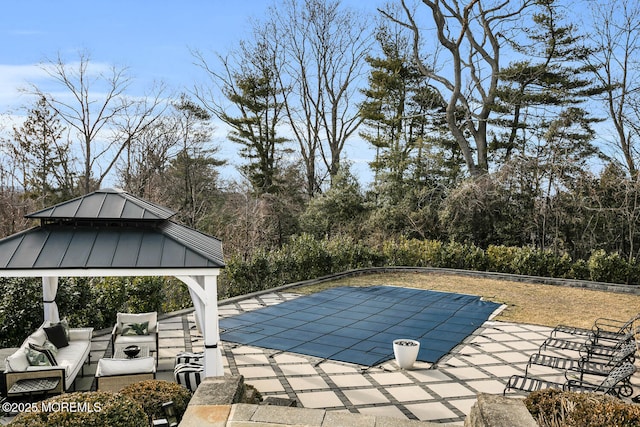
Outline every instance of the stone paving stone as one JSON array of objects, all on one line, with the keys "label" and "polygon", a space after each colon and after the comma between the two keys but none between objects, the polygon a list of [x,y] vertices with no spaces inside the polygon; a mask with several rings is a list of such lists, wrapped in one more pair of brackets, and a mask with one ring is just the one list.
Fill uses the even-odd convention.
[{"label": "stone paving stone", "polygon": [[247,383],[253,386],[261,393],[281,393],[285,391],[285,390],[280,380],[276,379],[254,379]]},{"label": "stone paving stone", "polygon": [[352,366],[348,366],[343,364],[327,362],[324,362],[318,366],[322,369],[322,370],[328,374],[341,373],[347,373],[358,372],[358,369]]},{"label": "stone paving stone", "polygon": [[[460,411],[465,414],[469,414],[470,411],[472,406],[476,403],[477,399],[475,398],[471,398],[473,399],[451,399],[447,402],[453,406]],[[502,393],[502,390],[499,392]]]},{"label": "stone paving stone", "polygon": [[469,365],[468,362],[460,358],[455,357],[451,358],[450,358],[443,362],[438,364],[442,367],[466,367]]},{"label": "stone paving stone", "polygon": [[317,426],[321,426],[325,413],[323,410],[315,409],[307,409],[283,407],[268,405],[263,406],[259,406],[251,418],[251,421],[279,424],[292,425]]},{"label": "stone paving stone", "polygon": [[501,394],[503,391],[506,383],[495,379],[491,379],[489,380],[466,381],[466,386],[470,387],[478,392],[484,393],[495,394]]},{"label": "stone paving stone", "polygon": [[493,353],[498,352],[509,351],[513,351],[513,348],[503,344],[495,342],[491,342],[487,343],[482,343],[479,347],[483,351]]},{"label": "stone paving stone", "polygon": [[517,334],[517,337],[514,337],[514,341],[518,341],[525,340],[534,341],[538,340],[542,342],[543,341],[547,338],[548,338],[549,334],[534,332],[525,332]]},{"label": "stone paving stone", "polygon": [[389,403],[389,400],[378,390],[374,388],[369,389],[344,390],[343,393],[352,404],[357,405],[366,405],[380,403]]},{"label": "stone paving stone", "polygon": [[452,381],[451,377],[450,377],[443,372],[438,370],[423,370],[421,371],[409,371],[408,374],[413,377],[417,380],[424,383],[428,383],[446,381]]},{"label": "stone paving stone", "polygon": [[159,339],[168,338],[180,338],[184,341],[184,331],[181,326],[179,329],[171,330],[166,330],[164,329],[159,331]]},{"label": "stone paving stone", "polygon": [[253,354],[239,354],[234,357],[236,365],[253,365],[257,364],[262,365],[268,365],[269,361],[267,357],[263,354],[251,353]]},{"label": "stone paving stone", "polygon": [[235,421],[249,421],[259,406],[255,405],[245,404],[236,404],[231,407],[230,417]]},{"label": "stone paving stone", "polygon": [[[484,365],[492,365],[497,364],[504,363],[504,361],[486,354],[477,354],[473,355],[462,355],[461,357],[465,360],[471,365],[481,366]],[[528,355],[527,358],[528,361]]]},{"label": "stone paving stone", "polygon": [[442,403],[438,402],[427,402],[429,403],[411,404],[403,405],[419,419],[431,421],[440,420],[446,420],[454,418],[458,418],[458,415]]},{"label": "stone paving stone", "polygon": [[474,367],[463,367],[459,368],[446,368],[442,370],[461,380],[467,380],[483,378],[488,378],[487,374]]},{"label": "stone paving stone", "polygon": [[497,357],[507,362],[512,364],[523,363],[527,363],[530,356],[526,354],[515,352],[505,352],[496,354],[496,358]]},{"label": "stone paving stone", "polygon": [[[297,396],[301,406],[307,408],[339,408],[344,406],[343,403],[334,391],[314,391],[312,392],[308,392],[298,393]],[[325,422],[325,425],[330,425]]]},{"label": "stone paving stone", "polygon": [[426,385],[427,388],[442,398],[458,397],[469,396],[475,396],[476,394],[474,391],[468,388],[461,384],[457,383],[451,381],[447,383],[429,384]]},{"label": "stone paving stone", "polygon": [[236,355],[245,354],[262,354],[263,350],[259,348],[255,347],[247,346],[240,346],[231,349],[232,353]]},{"label": "stone paving stone", "polygon": [[415,385],[416,386],[408,386],[386,387],[387,392],[389,392],[397,401],[402,402],[408,402],[428,400],[435,398],[425,390],[419,386]]},{"label": "stone paving stone", "polygon": [[284,365],[279,365],[282,372],[285,376],[302,375],[317,375],[317,372],[314,367],[308,364],[286,364]]},{"label": "stone paving stone", "polygon": [[528,352],[537,352],[542,342],[529,341],[525,340],[519,340],[517,341],[511,341],[505,344],[504,345],[510,349],[513,350]]},{"label": "stone paving stone", "polygon": [[[380,405],[376,406],[368,407],[358,409],[359,413],[377,417],[388,417],[395,420],[395,424],[393,423],[388,425],[396,427],[396,426],[404,424],[399,424],[397,420],[406,420],[407,417],[400,409],[393,405]],[[381,425],[378,419],[375,426],[378,427]]]},{"label": "stone paving stone", "polygon": [[326,412],[323,422],[323,427],[347,426],[354,427],[376,427],[376,417],[357,414],[338,412]]},{"label": "stone paving stone", "polygon": [[269,366],[261,366],[259,367],[239,367],[238,369],[240,374],[244,376],[248,380],[252,378],[275,378],[276,375],[273,369]]},{"label": "stone paving stone", "polygon": [[311,376],[309,377],[287,377],[286,379],[294,390],[313,390],[329,388],[329,386],[322,378],[315,376]]},{"label": "stone paving stone", "polygon": [[362,374],[345,374],[343,375],[329,375],[329,377],[339,388],[360,387],[372,387],[372,383],[366,379]]},{"label": "stone paving stone", "polygon": [[482,369],[488,372],[494,376],[500,378],[508,378],[512,375],[519,375],[523,374],[524,370],[518,367],[509,365],[501,364],[503,365],[489,366],[483,366]]},{"label": "stone paving stone", "polygon": [[184,342],[184,337],[178,338],[167,338],[159,337],[160,345],[166,347],[184,347],[185,341]]},{"label": "stone paving stone", "polygon": [[278,354],[273,357],[273,358],[276,362],[280,364],[295,363],[307,363],[310,361],[309,360],[303,357],[299,356],[295,356],[290,354],[285,353],[283,354]]},{"label": "stone paving stone", "polygon": [[408,384],[414,382],[404,374],[400,372],[393,372],[391,373],[374,373],[370,374],[371,378],[375,380],[379,385],[385,385]]}]

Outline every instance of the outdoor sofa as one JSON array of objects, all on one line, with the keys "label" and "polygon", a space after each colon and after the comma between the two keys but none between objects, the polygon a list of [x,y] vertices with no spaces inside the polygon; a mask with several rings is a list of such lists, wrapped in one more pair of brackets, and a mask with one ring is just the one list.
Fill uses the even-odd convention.
[{"label": "outdoor sofa", "polygon": [[51,393],[61,393],[71,388],[77,376],[82,370],[85,362],[89,361],[93,328],[68,328],[65,321],[54,324],[45,322],[23,342],[21,346],[5,360],[5,369],[3,373],[3,396],[7,396],[7,392],[17,381],[44,378],[59,378],[59,384]]}]

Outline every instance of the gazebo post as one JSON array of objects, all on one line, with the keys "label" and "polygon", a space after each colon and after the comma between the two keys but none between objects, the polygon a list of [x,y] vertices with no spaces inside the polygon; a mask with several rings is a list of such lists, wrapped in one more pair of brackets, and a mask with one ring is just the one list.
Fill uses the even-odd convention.
[{"label": "gazebo post", "polygon": [[203,324],[204,352],[204,368],[205,377],[224,376],[221,350],[218,346],[220,341],[219,332],[219,326],[217,300],[217,277],[214,275],[204,276],[204,289],[206,298],[203,313]]},{"label": "gazebo post", "polygon": [[58,308],[55,301],[58,287],[58,277],[46,276],[42,278],[43,294],[44,316],[44,322],[50,321],[52,323],[60,322]]},{"label": "gazebo post", "polygon": [[217,278],[218,270],[210,274],[194,276],[175,276],[189,287],[194,306],[201,308],[196,308],[195,315],[198,316],[198,311],[202,316],[199,320],[204,340],[204,371],[205,377],[223,376],[224,372],[221,349],[219,347],[219,325],[217,299]]}]

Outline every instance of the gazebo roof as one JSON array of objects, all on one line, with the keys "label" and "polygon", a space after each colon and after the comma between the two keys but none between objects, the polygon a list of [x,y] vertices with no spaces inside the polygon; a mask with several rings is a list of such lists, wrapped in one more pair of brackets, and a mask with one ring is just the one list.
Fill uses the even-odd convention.
[{"label": "gazebo roof", "polygon": [[224,268],[224,262],[221,241],[215,238],[169,220],[174,213],[168,209],[140,199],[120,190],[105,189],[53,206],[25,216],[41,220],[41,225],[0,240],[0,270],[74,269],[203,268]]},{"label": "gazebo roof", "polygon": [[168,220],[176,213],[166,208],[136,197],[122,190],[109,188],[98,190],[94,192],[27,215],[25,217],[46,220],[50,219],[113,220]]}]

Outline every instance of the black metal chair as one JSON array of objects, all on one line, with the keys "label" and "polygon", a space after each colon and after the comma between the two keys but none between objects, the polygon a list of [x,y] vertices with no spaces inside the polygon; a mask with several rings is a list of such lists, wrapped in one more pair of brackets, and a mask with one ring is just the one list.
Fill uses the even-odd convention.
[{"label": "black metal chair", "polygon": [[503,392],[503,396],[508,390],[519,390],[527,392],[531,392],[543,389],[554,388],[570,391],[587,392],[593,392],[612,395],[618,397],[631,396],[628,391],[630,378],[636,370],[633,364],[626,362],[621,365],[611,370],[607,376],[600,382],[592,382],[581,379],[571,378],[572,371],[565,371],[565,383],[560,383],[526,375],[514,375],[510,377]]},{"label": "black metal chair", "polygon": [[[606,376],[610,374],[612,370],[624,363],[633,363],[635,359],[636,344],[632,342],[626,344],[618,349],[610,356],[603,357],[595,355],[584,355],[579,358],[566,358],[540,353],[533,354],[530,358],[525,371],[525,376],[528,376],[529,370],[532,366],[540,366],[567,371],[572,371],[580,375],[580,380],[584,380],[584,375],[602,376]],[[630,382],[630,377],[625,382],[626,387],[621,390],[622,396],[627,397],[633,393],[633,389]]]},{"label": "black metal chair", "polygon": [[538,353],[549,349],[560,350],[566,350],[579,352],[583,356],[590,356],[611,357],[625,345],[631,343],[635,345],[634,330],[631,330],[626,333],[617,337],[616,339],[612,339],[601,337],[596,340],[590,337],[583,339],[568,339],[552,337],[546,339],[540,347]]},{"label": "black metal chair", "polygon": [[633,324],[640,319],[640,312],[626,321],[604,318],[596,319],[592,328],[581,328],[564,325],[557,325],[551,332],[550,337],[554,338],[559,334],[563,334],[575,336],[581,336],[592,339],[591,341],[596,342],[601,338],[615,340],[633,330]]}]

